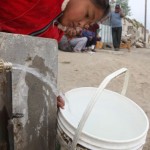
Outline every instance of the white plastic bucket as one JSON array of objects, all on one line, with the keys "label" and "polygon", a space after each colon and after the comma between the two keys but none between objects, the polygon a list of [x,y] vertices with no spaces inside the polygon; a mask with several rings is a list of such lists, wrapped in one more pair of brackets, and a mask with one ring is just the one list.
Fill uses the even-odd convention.
[{"label": "white plastic bucket", "polygon": [[117,76],[127,71],[127,68],[122,68],[105,78],[99,87],[100,88],[89,87],[85,87],[74,89],[70,91],[65,94],[66,100],[66,105],[64,110],[60,110],[58,114],[58,131],[57,137],[59,141],[61,150],[114,150],[142,150],[143,146],[145,143],[147,132],[148,132],[149,124],[148,118],[142,109],[130,99],[124,96],[126,92],[128,80],[128,73],[126,73],[126,76],[123,89],[121,94],[108,90],[104,89],[109,82],[111,80]]}]

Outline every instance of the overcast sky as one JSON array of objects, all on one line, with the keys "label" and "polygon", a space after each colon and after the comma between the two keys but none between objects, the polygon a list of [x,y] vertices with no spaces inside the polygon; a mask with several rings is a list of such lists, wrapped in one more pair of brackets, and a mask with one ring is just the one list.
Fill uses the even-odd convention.
[{"label": "overcast sky", "polygon": [[[131,15],[132,13],[131,18],[134,18],[138,21],[142,23],[143,23],[144,26],[144,22],[145,8],[145,0],[129,0],[129,5],[131,9]],[[149,10],[148,6],[150,6],[150,0],[147,0],[147,28],[148,28],[150,32],[150,8]]]}]

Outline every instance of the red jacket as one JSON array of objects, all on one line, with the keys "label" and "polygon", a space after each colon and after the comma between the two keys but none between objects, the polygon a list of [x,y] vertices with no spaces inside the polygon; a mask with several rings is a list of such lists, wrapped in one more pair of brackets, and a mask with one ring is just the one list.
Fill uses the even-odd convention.
[{"label": "red jacket", "polygon": [[[55,19],[61,12],[61,7],[63,0],[0,0],[0,31],[21,34],[26,34],[28,35],[43,28]],[[63,32],[59,30],[56,26],[52,25],[45,31],[45,32],[37,36],[51,38],[58,39],[59,41],[63,34]]]}]

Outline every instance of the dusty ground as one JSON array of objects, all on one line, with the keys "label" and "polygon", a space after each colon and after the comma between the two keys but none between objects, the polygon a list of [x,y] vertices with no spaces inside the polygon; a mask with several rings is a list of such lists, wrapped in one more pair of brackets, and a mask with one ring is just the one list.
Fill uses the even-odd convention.
[{"label": "dusty ground", "polygon": [[[85,53],[75,53],[59,52],[59,69],[58,84],[61,91],[65,92],[69,90],[74,88],[88,86],[92,86],[97,87],[106,76],[115,71],[123,67],[127,67],[130,71],[130,76],[129,85],[126,96],[128,97],[134,101],[145,111],[148,116],[149,120],[150,118],[150,49],[133,49],[130,53],[126,50],[122,50],[118,52],[111,51],[105,50],[100,50],[97,52],[93,54]],[[123,77],[116,79],[108,86],[108,89],[114,90],[115,91],[120,92],[123,79]],[[144,148],[144,150],[150,150],[150,133],[149,131],[146,144]]]}]

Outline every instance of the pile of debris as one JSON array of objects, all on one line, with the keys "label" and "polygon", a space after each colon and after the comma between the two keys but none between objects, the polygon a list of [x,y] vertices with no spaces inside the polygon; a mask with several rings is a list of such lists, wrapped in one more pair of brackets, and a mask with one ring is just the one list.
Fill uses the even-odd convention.
[{"label": "pile of debris", "polygon": [[130,41],[130,46],[137,48],[144,48],[145,44],[144,39],[140,37],[139,37],[135,34],[125,34],[127,35],[123,35],[121,40],[123,44],[124,43],[129,43]]},{"label": "pile of debris", "polygon": [[148,30],[146,30],[146,40],[147,38],[146,42],[147,41],[145,44],[144,37],[144,32],[145,28],[144,27],[141,23],[134,19],[133,20],[128,18],[124,18],[123,21],[123,30],[122,39],[122,43],[129,43],[130,41],[130,45],[133,47],[138,48],[144,48],[146,46],[148,48],[150,48],[150,34]]},{"label": "pile of debris", "polygon": [[144,48],[145,44],[144,40],[141,38],[139,38],[138,41],[137,40],[135,44],[136,48]]}]

